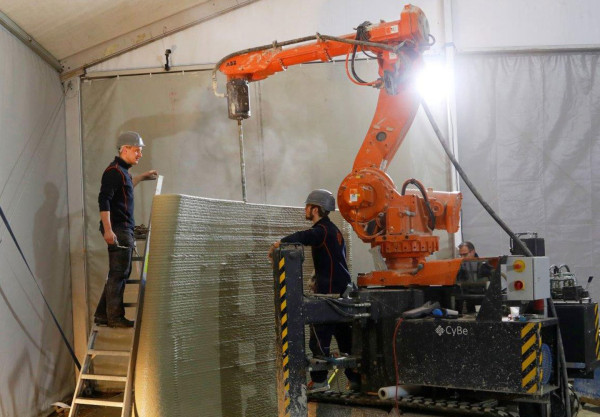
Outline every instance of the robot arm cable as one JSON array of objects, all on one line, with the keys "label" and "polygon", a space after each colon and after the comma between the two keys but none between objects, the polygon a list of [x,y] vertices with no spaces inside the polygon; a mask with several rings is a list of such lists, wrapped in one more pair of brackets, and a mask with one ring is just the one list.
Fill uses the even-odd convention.
[{"label": "robot arm cable", "polygon": [[401,195],[405,195],[406,189],[409,184],[412,184],[416,186],[422,195],[429,215],[429,227],[432,231],[435,229],[436,221],[435,215],[431,207],[425,188],[421,182],[413,178],[412,178],[405,181],[402,187],[401,191]]},{"label": "robot arm cable", "polygon": [[[366,29],[370,24],[370,22],[366,21],[357,27],[356,38],[354,39],[364,41],[368,41],[368,33]],[[355,71],[355,59],[358,48],[358,45],[354,45],[352,52],[351,65],[351,70],[355,80],[361,83],[365,84],[367,83],[357,75]],[[363,53],[368,56],[369,56],[363,48],[361,48]]]},{"label": "robot arm cable", "polygon": [[[348,66],[349,57],[349,53],[346,57],[345,64],[346,73],[351,82],[357,85],[366,86],[376,86],[380,83],[380,79],[370,82],[365,82],[361,80],[360,79],[360,78],[355,79],[350,73]],[[352,68],[352,72],[354,73],[354,69]],[[353,62],[355,61],[352,61],[352,67],[353,67]]]}]

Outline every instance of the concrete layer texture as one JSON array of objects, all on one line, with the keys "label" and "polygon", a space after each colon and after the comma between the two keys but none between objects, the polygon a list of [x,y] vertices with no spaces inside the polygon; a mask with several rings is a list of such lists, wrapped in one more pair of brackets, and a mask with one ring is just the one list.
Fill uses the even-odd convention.
[{"label": "concrete layer texture", "polygon": [[[150,252],[135,380],[136,410],[140,417],[179,416],[235,417],[244,416],[278,416],[275,361],[275,330],[273,274],[267,255],[270,244],[285,235],[312,226],[304,218],[303,208],[260,205],[179,195],[161,195],[154,198],[152,210]],[[348,245],[350,228],[336,211],[331,217],[341,228]],[[304,264],[304,276],[309,277],[313,269],[309,249]]]}]

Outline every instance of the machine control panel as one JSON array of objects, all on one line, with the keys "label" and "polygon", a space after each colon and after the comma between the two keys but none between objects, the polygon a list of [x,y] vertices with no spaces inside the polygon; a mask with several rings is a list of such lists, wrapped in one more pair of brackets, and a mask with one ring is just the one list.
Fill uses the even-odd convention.
[{"label": "machine control panel", "polygon": [[547,257],[533,257],[509,256],[506,263],[503,267],[507,282],[507,300],[519,300],[524,301],[550,298],[549,261]]}]

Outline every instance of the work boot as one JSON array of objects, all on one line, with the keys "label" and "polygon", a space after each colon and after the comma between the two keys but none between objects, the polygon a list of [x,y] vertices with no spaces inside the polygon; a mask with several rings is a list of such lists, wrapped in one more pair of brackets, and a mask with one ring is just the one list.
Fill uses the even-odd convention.
[{"label": "work boot", "polygon": [[310,381],[307,386],[307,392],[309,393],[313,393],[326,391],[330,390],[330,387],[327,381],[328,380],[326,380],[322,382],[318,382]]},{"label": "work boot", "polygon": [[120,317],[114,320],[108,320],[108,326],[114,328],[130,328],[134,326],[134,321],[129,320],[124,317]]},{"label": "work boot", "polygon": [[108,325],[108,319],[105,317],[101,317],[95,316],[94,319],[94,323],[99,326],[104,326]]},{"label": "work boot", "polygon": [[360,392],[361,388],[361,383],[358,381],[349,381],[347,387],[346,387],[348,391],[357,393]]}]

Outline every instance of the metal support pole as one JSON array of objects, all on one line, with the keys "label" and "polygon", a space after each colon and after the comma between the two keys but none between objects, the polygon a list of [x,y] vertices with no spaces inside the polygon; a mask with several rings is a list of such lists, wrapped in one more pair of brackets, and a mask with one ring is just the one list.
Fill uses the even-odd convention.
[{"label": "metal support pole", "polygon": [[245,161],[244,150],[243,137],[243,133],[242,120],[238,120],[238,134],[239,138],[240,158],[241,177],[242,189],[242,196],[243,202],[247,202],[246,185]]},{"label": "metal support pole", "polygon": [[[455,156],[458,161],[457,125],[456,110],[455,73],[455,53],[452,8],[452,0],[443,0],[444,11],[443,15],[444,17],[445,39],[445,67],[451,81],[449,87],[447,102],[447,111],[449,143]],[[460,191],[460,184],[458,172],[454,166],[450,164],[451,173],[450,175],[451,191]],[[462,220],[459,224],[459,230],[451,236],[453,249],[455,252],[458,243],[463,241],[462,226]]]}]

